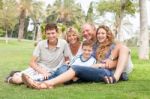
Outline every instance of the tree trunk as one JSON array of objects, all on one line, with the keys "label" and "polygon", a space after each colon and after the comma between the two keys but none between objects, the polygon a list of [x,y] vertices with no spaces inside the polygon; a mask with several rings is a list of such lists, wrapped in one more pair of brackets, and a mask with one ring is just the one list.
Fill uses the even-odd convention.
[{"label": "tree trunk", "polygon": [[40,41],[42,38],[41,30],[40,25],[38,25],[37,32],[36,41]]},{"label": "tree trunk", "polygon": [[23,39],[24,31],[25,23],[26,11],[24,10],[22,10],[20,15],[19,22],[19,28],[18,37],[18,41],[22,41],[20,40]]},{"label": "tree trunk", "polygon": [[124,12],[126,5],[128,1],[129,0],[121,0],[120,3],[120,14],[119,12],[117,17],[116,15],[116,34],[117,40],[122,41],[124,40],[121,40],[122,33],[121,32],[121,25],[124,14]]},{"label": "tree trunk", "polygon": [[5,40],[5,43],[8,44],[8,33],[6,28]]},{"label": "tree trunk", "polygon": [[149,36],[148,29],[148,25],[147,21],[148,23],[147,14],[147,4],[146,6],[147,0],[139,0],[140,12],[140,34],[139,38],[140,36],[139,45],[140,45],[139,48],[139,59],[144,59],[145,60],[149,59]]}]

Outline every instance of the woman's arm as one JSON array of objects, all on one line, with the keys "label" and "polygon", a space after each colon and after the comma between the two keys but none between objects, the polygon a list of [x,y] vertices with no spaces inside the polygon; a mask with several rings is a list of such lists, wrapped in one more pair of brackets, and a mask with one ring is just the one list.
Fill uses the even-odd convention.
[{"label": "woman's arm", "polygon": [[106,60],[102,61],[106,63],[106,68],[111,69],[112,69],[116,68],[119,56],[119,50],[118,46],[120,46],[120,44],[116,44],[115,48],[112,50],[110,55],[109,58],[105,59]]}]

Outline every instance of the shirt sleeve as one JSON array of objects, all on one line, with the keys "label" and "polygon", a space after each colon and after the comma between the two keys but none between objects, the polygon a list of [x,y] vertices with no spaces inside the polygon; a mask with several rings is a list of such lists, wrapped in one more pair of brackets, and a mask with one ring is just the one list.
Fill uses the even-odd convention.
[{"label": "shirt sleeve", "polygon": [[40,41],[37,46],[35,48],[33,52],[33,56],[38,57],[40,56],[40,44],[41,46]]},{"label": "shirt sleeve", "polygon": [[64,55],[65,57],[69,57],[70,61],[73,57],[71,53],[71,51],[67,42],[65,42]]}]

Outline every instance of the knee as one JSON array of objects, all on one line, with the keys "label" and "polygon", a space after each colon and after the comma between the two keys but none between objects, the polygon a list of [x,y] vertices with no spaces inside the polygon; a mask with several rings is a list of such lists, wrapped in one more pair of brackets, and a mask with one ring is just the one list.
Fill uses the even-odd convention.
[{"label": "knee", "polygon": [[118,44],[117,46],[117,50],[118,49],[120,53],[129,53],[130,51],[130,49],[126,46],[122,44]]}]

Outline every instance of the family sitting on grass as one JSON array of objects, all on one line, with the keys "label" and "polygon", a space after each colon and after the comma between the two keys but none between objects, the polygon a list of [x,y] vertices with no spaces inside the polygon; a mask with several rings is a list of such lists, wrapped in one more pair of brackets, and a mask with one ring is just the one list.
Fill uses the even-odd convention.
[{"label": "family sitting on grass", "polygon": [[11,72],[9,76],[6,78],[6,82],[14,84],[21,84],[23,83],[29,87],[27,88],[44,89],[49,89],[59,84],[78,82],[105,82],[106,84],[110,84],[118,82],[120,80],[128,80],[128,76],[131,71],[132,71],[133,67],[130,55],[130,52],[128,48],[124,45],[120,43],[118,43],[114,41],[114,37],[109,27],[105,26],[104,25],[100,26],[96,29],[94,25],[86,23],[82,27],[83,42],[80,42],[80,38],[76,29],[72,28],[67,29],[65,40],[64,39],[60,39],[57,37],[58,31],[57,25],[53,23],[51,24],[47,24],[45,28],[45,31],[47,39],[39,42],[34,51],[31,59],[29,68],[26,69],[20,72],[20,71]]}]

